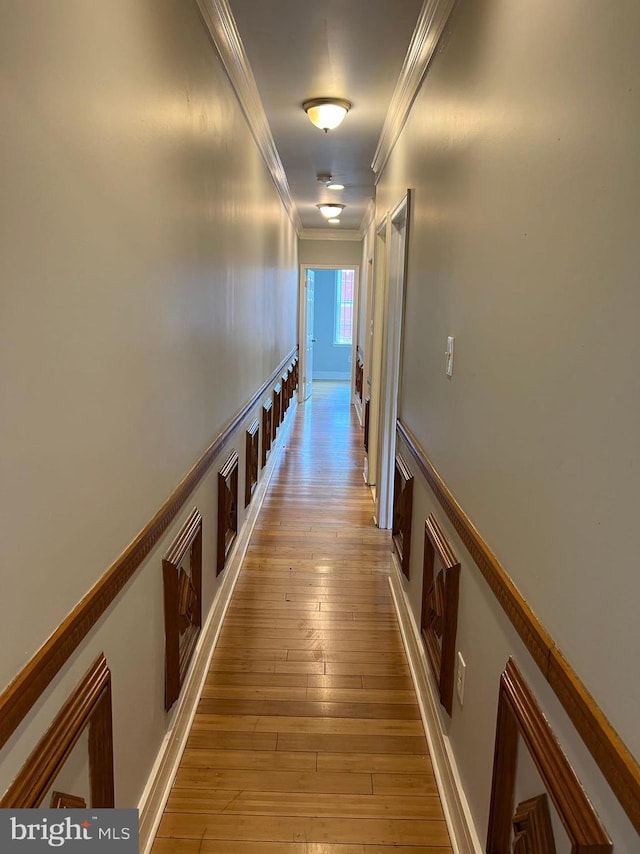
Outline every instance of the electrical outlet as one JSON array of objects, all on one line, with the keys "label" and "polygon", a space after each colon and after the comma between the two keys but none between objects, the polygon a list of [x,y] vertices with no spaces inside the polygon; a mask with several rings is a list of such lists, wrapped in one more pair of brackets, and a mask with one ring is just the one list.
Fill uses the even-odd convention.
[{"label": "electrical outlet", "polygon": [[460,706],[463,706],[464,692],[465,682],[466,664],[460,652],[458,652],[457,657],[456,682],[456,692]]}]

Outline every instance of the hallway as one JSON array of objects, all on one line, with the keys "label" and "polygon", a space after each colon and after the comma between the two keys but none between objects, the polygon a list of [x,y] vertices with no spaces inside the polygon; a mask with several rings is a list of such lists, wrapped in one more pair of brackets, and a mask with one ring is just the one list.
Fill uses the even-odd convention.
[{"label": "hallway", "polygon": [[444,854],[451,851],[414,692],[388,586],[389,534],[373,527],[371,495],[363,483],[361,434],[346,383],[316,382],[312,399],[298,406],[291,436],[274,472],[217,645],[189,740],[156,838],[153,854],[392,854]]}]

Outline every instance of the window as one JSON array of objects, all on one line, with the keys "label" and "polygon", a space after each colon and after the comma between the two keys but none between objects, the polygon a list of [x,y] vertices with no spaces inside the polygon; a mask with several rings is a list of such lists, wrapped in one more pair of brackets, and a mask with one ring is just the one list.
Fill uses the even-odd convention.
[{"label": "window", "polygon": [[335,317],[334,345],[351,345],[352,341],[353,307],[355,270],[338,270],[336,274],[336,294]]}]

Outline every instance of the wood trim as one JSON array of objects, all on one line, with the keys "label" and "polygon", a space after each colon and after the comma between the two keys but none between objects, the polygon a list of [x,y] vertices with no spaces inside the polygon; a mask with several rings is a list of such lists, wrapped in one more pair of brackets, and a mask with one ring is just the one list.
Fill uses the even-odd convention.
[{"label": "wood trim", "polygon": [[271,399],[269,399],[263,403],[262,414],[262,449],[261,466],[265,466],[270,453],[272,441],[273,419],[273,407]]},{"label": "wood trim", "polygon": [[218,585],[196,649],[196,653],[171,722],[170,729],[162,743],[138,805],[140,816],[140,854],[150,854],[171,786],[180,763],[222,625],[233,594],[246,553],[278,460],[282,455],[285,442],[295,422],[292,418],[285,425],[281,443],[275,447],[267,468],[259,482],[256,492],[245,516],[238,537],[238,542]]},{"label": "wood trim", "polygon": [[521,802],[516,808],[512,821],[514,835],[513,848],[513,854],[556,854],[555,841],[547,797],[546,793]]},{"label": "wood trim", "polygon": [[54,791],[50,799],[49,808],[54,809],[86,809],[87,805],[85,799],[81,797],[66,793]]},{"label": "wood trim", "polygon": [[4,745],[52,680],[112,602],[139,568],[199,484],[230,437],[257,404],[286,364],[297,352],[296,345],[247,403],[229,422],[187,474],[151,520],[62,622],[51,636],[0,695],[0,749]]},{"label": "wood trim", "polygon": [[259,473],[259,422],[257,418],[248,426],[246,433],[245,474],[245,508],[248,506],[257,486]]},{"label": "wood trim", "polygon": [[520,738],[528,751],[557,810],[571,844],[571,854],[606,854],[614,849],[612,844],[548,723],[513,660],[509,659],[506,669],[501,675],[487,846],[487,854],[510,854],[511,840],[518,749]]},{"label": "wood trim", "polygon": [[228,556],[238,533],[238,484],[239,456],[234,448],[218,474],[218,487],[217,566],[216,575],[220,574],[223,570]]},{"label": "wood trim", "polygon": [[51,725],[28,758],[15,779],[0,801],[0,808],[22,809],[39,807],[64,765],[85,728],[89,726],[89,764],[91,795],[91,808],[114,808],[114,790],[111,685],[111,674],[104,655],[101,654],[66,701]]},{"label": "wood trim", "polygon": [[[169,710],[178,697],[185,680],[202,626],[202,515],[194,508],[169,547],[162,560],[165,634],[165,710]],[[183,565],[183,561],[189,551],[188,572]]]},{"label": "wood trim", "polygon": [[272,423],[272,440],[275,441],[278,429],[282,421],[282,390],[281,385],[278,381],[275,386],[272,393],[273,406]]},{"label": "wood trim", "polygon": [[455,499],[409,428],[398,419],[398,431],[446,514],[495,596],[555,693],[580,736],[636,830],[640,833],[640,766],[606,718],[604,714],[504,569]]},{"label": "wood trim", "polygon": [[364,369],[364,364],[359,352],[358,353],[356,358],[355,375],[355,392],[361,404],[363,399]]},{"label": "wood trim", "polygon": [[370,419],[370,408],[371,400],[370,396],[366,396],[364,403],[364,423],[363,442],[365,453],[369,453],[369,441]]},{"label": "wood trim", "polygon": [[389,585],[404,647],[407,653],[409,667],[416,690],[417,698],[437,785],[450,834],[453,850],[459,854],[476,854],[483,851],[461,782],[449,740],[445,733],[437,699],[433,687],[433,682],[429,677],[425,648],[399,572],[392,572],[388,578]]},{"label": "wood trim", "polygon": [[290,190],[287,178],[274,141],[253,73],[227,0],[196,0],[204,22],[227,73],[233,89],[248,123],[251,132],[286,211],[299,236],[303,232],[302,224]]},{"label": "wood trim", "polygon": [[406,121],[436,48],[440,37],[454,4],[454,0],[425,0],[412,37],[388,110],[373,159],[372,166],[377,182]]},{"label": "wood trim", "polygon": [[[440,701],[448,714],[452,715],[455,674],[455,652],[458,612],[460,564],[435,517],[432,513],[425,522],[421,624],[421,631],[429,662],[438,687]],[[435,560],[442,566],[439,572],[435,572]]]},{"label": "wood trim", "polygon": [[409,579],[410,575],[410,557],[413,499],[413,476],[401,454],[397,454],[395,459],[394,478],[392,539],[393,545],[399,559],[403,574]]}]

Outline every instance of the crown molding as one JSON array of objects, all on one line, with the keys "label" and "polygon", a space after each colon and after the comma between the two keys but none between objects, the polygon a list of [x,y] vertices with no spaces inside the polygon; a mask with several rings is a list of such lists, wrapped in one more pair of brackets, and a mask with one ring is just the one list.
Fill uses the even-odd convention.
[{"label": "crown molding", "polygon": [[362,237],[366,235],[375,219],[376,207],[373,199],[369,201],[363,218],[360,230]]},{"label": "crown molding", "polygon": [[349,229],[342,230],[338,229],[325,229],[317,228],[315,229],[299,229],[298,234],[299,238],[305,240],[330,240],[353,241],[358,241],[362,240],[362,235],[359,230]]},{"label": "crown molding", "polygon": [[283,166],[278,153],[247,56],[227,0],[196,0],[204,22],[222,62],[234,91],[249,125],[250,130],[261,153],[280,198],[294,227],[299,234],[302,229],[302,224],[292,196]]},{"label": "crown molding", "polygon": [[456,0],[425,0],[419,17],[394,91],[372,163],[377,182],[396,143],[409,114],[413,102],[419,90],[445,25]]}]

